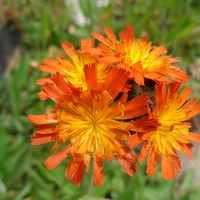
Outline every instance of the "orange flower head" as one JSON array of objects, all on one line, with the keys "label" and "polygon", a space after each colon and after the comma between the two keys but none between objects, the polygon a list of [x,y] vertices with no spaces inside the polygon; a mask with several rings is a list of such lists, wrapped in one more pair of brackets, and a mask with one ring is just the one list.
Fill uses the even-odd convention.
[{"label": "orange flower head", "polygon": [[[93,49],[93,53],[98,53],[98,50],[97,50],[93,48],[94,44],[94,40],[90,39],[82,39],[81,47],[81,51],[76,51],[70,43],[70,42],[66,41],[66,43],[62,44],[62,46],[65,51],[70,58],[72,60],[66,59],[68,58],[61,57],[57,60],[49,58],[48,61],[42,63],[42,64],[39,69],[46,72],[53,74],[57,73],[58,72],[63,76],[66,81],[70,81],[75,87],[82,87],[83,89],[87,89],[84,73],[84,66],[86,65],[95,63],[95,64],[97,68],[97,78],[99,82],[103,82],[106,76],[107,68],[108,65],[103,63],[98,62],[95,55],[88,53],[83,50],[86,48],[91,48]],[[48,82],[52,83],[52,79],[50,77],[46,78],[40,79],[36,83],[42,85],[46,82]]]},{"label": "orange flower head", "polygon": [[[156,82],[163,82],[168,83],[170,82],[169,78],[181,83],[185,83],[188,78],[186,74],[183,70],[176,67],[171,64],[179,61],[178,58],[172,58],[168,55],[164,55],[168,52],[164,46],[151,46],[151,43],[147,43],[146,37],[141,38],[143,40],[135,39],[133,30],[132,26],[126,26],[126,32],[122,31],[119,35],[120,39],[118,41],[110,27],[104,29],[108,39],[104,37],[97,32],[94,32],[92,35],[97,39],[102,42],[98,50],[102,49],[101,56],[99,59],[102,63],[111,64],[115,63],[118,67],[125,68],[131,72],[129,78],[134,80],[139,85],[144,85],[144,78],[151,79]],[[92,52],[93,49],[88,48],[87,52]],[[99,54],[99,50],[97,53]]]},{"label": "orange flower head", "polygon": [[127,173],[131,176],[138,170],[135,164],[137,155],[127,146],[125,142],[128,138],[131,127],[131,123],[124,120],[141,116],[147,113],[147,109],[146,105],[148,101],[147,95],[143,94],[134,99],[127,102],[127,93],[125,92],[118,100],[114,101],[124,86],[129,76],[129,72],[115,67],[110,68],[103,84],[97,79],[97,69],[95,65],[85,65],[84,70],[87,90],[74,87],[70,82],[66,82],[60,74],[58,73],[51,77],[53,84],[45,83],[43,87],[43,92],[50,98],[58,104],[52,109],[52,113],[48,113],[41,115],[29,115],[29,121],[40,124],[35,126],[35,135],[31,135],[32,145],[36,145],[56,141],[52,149],[58,148],[62,144],[71,143],[63,149],[58,151],[44,162],[48,169],[52,170],[70,154],[72,155],[72,159],[66,171],[65,178],[70,179],[73,184],[79,186],[83,177],[85,168],[90,170],[90,161],[94,157],[94,165],[93,173],[95,186],[103,186],[103,159],[109,159],[111,162],[114,156]]},{"label": "orange flower head", "polygon": [[[141,164],[148,153],[147,164],[147,169],[146,171],[149,176],[153,176],[160,157],[161,157],[161,162],[162,174],[165,179],[171,179],[177,177],[176,173],[181,167],[177,151],[184,153],[187,157],[192,158],[192,145],[190,141],[196,142],[200,142],[200,135],[193,133],[189,132],[189,128],[191,127],[191,123],[186,121],[196,114],[200,113],[200,107],[196,99],[189,100],[187,103],[185,103],[188,98],[192,92],[192,90],[188,88],[188,86],[185,87],[179,95],[178,93],[181,83],[175,82],[169,85],[168,89],[166,89],[166,84],[162,83],[156,85],[155,100],[155,106],[150,112],[148,118],[139,120],[133,123],[133,127],[140,127],[141,132],[135,134],[130,137],[130,146],[133,147],[142,142],[146,141],[142,148],[141,152],[138,159]],[[152,131],[145,127],[147,123],[148,124],[152,124],[156,124],[157,128],[156,130]]]}]

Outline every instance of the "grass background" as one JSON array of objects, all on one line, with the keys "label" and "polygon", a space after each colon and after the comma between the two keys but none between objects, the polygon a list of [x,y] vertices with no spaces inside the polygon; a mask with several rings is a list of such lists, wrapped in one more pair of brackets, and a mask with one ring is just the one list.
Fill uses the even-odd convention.
[{"label": "grass background", "polygon": [[[200,198],[199,186],[194,184],[195,172],[191,169],[175,180],[163,180],[159,169],[153,178],[149,178],[145,173],[145,166],[138,166],[141,170],[130,179],[115,160],[111,165],[105,162],[104,188],[94,188],[91,175],[85,174],[83,182],[79,189],[63,178],[65,170],[71,158],[67,159],[53,171],[48,171],[43,165],[44,160],[53,153],[50,149],[50,145],[30,146],[29,137],[33,132],[33,124],[27,121],[27,114],[42,114],[45,107],[52,107],[52,101],[40,101],[37,94],[41,90],[41,86],[35,85],[36,79],[43,78],[46,74],[38,70],[40,63],[50,57],[55,58],[66,56],[60,45],[68,39],[77,50],[80,46],[81,38],[88,38],[95,29],[103,34],[103,27],[110,26],[117,35],[127,25],[133,25],[136,37],[140,38],[144,35],[148,35],[148,41],[152,41],[154,45],[165,45],[173,57],[178,57],[182,60],[176,65],[187,70],[191,77],[188,83],[194,90],[193,97],[200,99],[200,86],[198,72],[200,66],[194,64],[199,60],[200,54],[200,0],[187,0],[183,1],[175,0],[114,0],[107,1],[77,0],[80,11],[76,14],[75,2],[56,0],[24,0],[18,1],[2,0],[0,4],[0,21],[4,26],[10,19],[13,23],[12,27],[21,31],[22,35],[18,57],[19,62],[15,62],[0,80],[0,199],[5,200],[76,200],[80,199],[95,200],[113,199],[118,200],[196,200]],[[81,20],[85,19],[85,23],[81,25],[77,18],[81,11],[82,15]],[[104,2],[108,3],[99,7]],[[9,59],[14,59],[12,54]]]}]

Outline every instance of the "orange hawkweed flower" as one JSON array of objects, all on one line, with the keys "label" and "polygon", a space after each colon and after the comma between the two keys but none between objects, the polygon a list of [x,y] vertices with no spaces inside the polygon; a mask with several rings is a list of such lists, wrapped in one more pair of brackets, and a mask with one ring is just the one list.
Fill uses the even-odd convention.
[{"label": "orange hawkweed flower", "polygon": [[[191,141],[200,143],[200,135],[188,131],[191,126],[191,123],[186,121],[196,114],[200,113],[200,106],[195,98],[185,103],[188,98],[192,92],[192,90],[188,88],[188,86],[185,87],[179,95],[179,93],[181,83],[175,82],[169,85],[168,89],[166,89],[166,84],[161,83],[156,85],[155,100],[155,107],[151,111],[148,118],[139,120],[133,123],[133,128],[135,127],[140,128],[142,132],[130,136],[130,146],[133,147],[144,141],[146,141],[142,148],[140,155],[138,156],[138,160],[141,164],[148,153],[147,164],[147,168],[146,173],[151,177],[153,176],[160,157],[161,157],[161,166],[162,174],[165,179],[171,179],[177,177],[176,172],[180,170],[181,166],[178,155],[177,156],[177,151],[184,153],[188,157],[192,160],[192,144],[189,142]],[[145,127],[147,123],[151,123],[157,126],[157,129],[154,131],[149,131]]]},{"label": "orange hawkweed flower", "polygon": [[73,184],[79,186],[83,177],[85,168],[90,170],[90,161],[94,157],[94,166],[93,173],[95,186],[103,186],[103,159],[109,159],[111,162],[114,156],[127,173],[131,176],[138,170],[135,164],[137,156],[125,143],[129,136],[129,132],[132,123],[123,121],[125,120],[141,116],[147,113],[147,109],[146,105],[148,101],[147,95],[143,94],[127,102],[127,95],[126,91],[117,101],[114,101],[117,96],[124,86],[129,76],[129,72],[115,67],[109,69],[104,83],[99,82],[97,76],[97,69],[95,65],[86,65],[84,71],[87,89],[75,88],[70,82],[66,82],[60,74],[56,73],[51,79],[54,84],[45,83],[43,87],[43,92],[50,98],[58,104],[52,110],[53,112],[40,115],[29,115],[29,121],[40,124],[35,126],[35,135],[31,135],[32,145],[37,145],[56,141],[53,147],[54,150],[66,142],[70,142],[69,145],[55,153],[44,162],[47,168],[52,170],[70,154],[72,155],[72,159],[66,171],[65,178],[70,179]]},{"label": "orange hawkweed flower", "polygon": [[[99,49],[103,50],[99,59],[102,63],[111,64],[117,64],[118,67],[124,68],[130,71],[130,79],[134,79],[138,85],[144,85],[144,78],[151,79],[156,82],[162,82],[169,83],[169,78],[181,83],[185,83],[188,78],[184,70],[174,66],[171,63],[179,62],[178,58],[173,58],[168,55],[164,55],[168,52],[164,46],[151,46],[151,43],[147,43],[146,37],[141,38],[143,40],[135,39],[133,30],[132,26],[126,26],[126,32],[123,31],[119,34],[120,40],[117,40],[113,32],[109,27],[104,29],[108,39],[107,39],[95,31],[92,35],[104,44],[99,45],[98,52],[99,55]],[[87,52],[93,52],[93,49],[88,48]]]},{"label": "orange hawkweed flower", "polygon": [[[93,48],[94,44],[94,40],[90,39],[82,39],[81,48],[82,51],[76,51],[68,40],[66,43],[62,44],[62,46],[65,51],[70,58],[72,60],[66,59],[68,58],[61,57],[57,60],[50,58],[45,62],[43,62],[39,69],[46,72],[53,74],[57,73],[58,72],[63,76],[66,81],[70,81],[75,87],[81,87],[85,90],[87,88],[85,80],[84,71],[84,66],[88,64],[92,64],[95,63],[97,68],[97,78],[99,82],[103,82],[106,76],[107,68],[108,65],[103,63],[98,62],[96,59],[97,56],[90,53],[85,52],[84,50],[85,48],[89,48],[93,49],[93,53],[98,54],[98,49]],[[38,79],[37,84],[43,85],[44,83],[48,82],[52,82],[51,78],[49,76],[48,78]]]}]

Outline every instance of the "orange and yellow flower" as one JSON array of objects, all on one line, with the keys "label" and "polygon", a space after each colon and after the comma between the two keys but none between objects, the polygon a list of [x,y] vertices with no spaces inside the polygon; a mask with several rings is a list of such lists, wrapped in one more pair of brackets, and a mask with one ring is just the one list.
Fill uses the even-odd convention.
[{"label": "orange and yellow flower", "polygon": [[[192,90],[186,86],[179,95],[179,93],[181,83],[175,82],[169,85],[168,89],[166,88],[166,84],[162,83],[156,85],[155,100],[155,106],[150,112],[148,118],[143,119],[133,122],[133,127],[137,127],[141,132],[130,136],[130,146],[133,147],[144,141],[146,141],[142,148],[140,155],[138,156],[138,160],[141,164],[145,158],[148,154],[147,163],[147,168],[146,173],[151,177],[153,176],[160,157],[161,157],[161,164],[162,174],[165,179],[171,179],[176,177],[176,172],[180,170],[181,166],[177,152],[178,151],[184,153],[187,157],[192,158],[192,145],[190,141],[196,142],[200,142],[200,135],[188,131],[191,126],[191,123],[187,121],[193,116],[200,113],[200,106],[195,98],[185,103],[192,92]],[[146,123],[154,124],[158,128],[154,131],[149,131],[145,127]]]},{"label": "orange and yellow flower", "polygon": [[[42,64],[39,69],[46,72],[53,74],[57,73],[58,72],[63,76],[66,81],[70,81],[75,87],[81,87],[85,90],[87,88],[85,80],[84,71],[84,66],[86,65],[95,63],[97,68],[97,78],[99,82],[103,82],[106,76],[107,69],[108,65],[103,63],[100,63],[96,58],[99,51],[98,50],[93,48],[94,44],[94,40],[90,39],[82,39],[81,47],[81,51],[76,51],[68,40],[66,43],[62,44],[62,46],[66,53],[70,58],[72,60],[66,59],[68,58],[61,57],[57,60],[50,58],[46,62],[42,62]],[[43,85],[46,82],[52,82],[51,77],[46,77],[48,78],[38,79],[37,84]],[[94,54],[88,53],[84,51],[85,47],[86,49],[88,48],[92,49]]]},{"label": "orange and yellow flower", "polygon": [[[111,65],[115,64],[119,67],[127,69],[131,72],[129,78],[134,80],[139,85],[144,85],[144,78],[151,79],[156,82],[163,82],[168,83],[170,82],[169,78],[176,81],[181,83],[185,83],[188,78],[185,72],[181,69],[172,65],[172,63],[179,62],[178,58],[173,58],[168,55],[164,55],[168,52],[164,46],[151,46],[151,43],[147,42],[146,37],[143,37],[142,40],[135,39],[134,32],[132,26],[126,26],[126,32],[123,31],[119,34],[120,40],[117,40],[113,32],[109,27],[104,29],[108,39],[104,37],[97,32],[94,32],[92,35],[102,43],[97,50],[98,55],[101,48],[101,56],[98,60],[103,63]],[[89,48],[88,46],[87,51],[92,53],[94,48]]]},{"label": "orange and yellow flower", "polygon": [[[83,39],[81,43],[81,50],[76,51],[69,41],[61,45],[70,59],[61,57],[57,60],[50,58],[40,66],[40,70],[51,73],[50,77],[39,79],[36,83],[42,85],[43,89],[39,94],[41,100],[50,99],[56,103],[55,107],[51,109],[47,108],[48,113],[37,115],[29,115],[28,120],[36,124],[35,129],[35,134],[31,136],[31,145],[37,145],[54,142],[52,149],[57,151],[44,162],[47,168],[52,170],[69,156],[73,157],[66,170],[65,177],[77,186],[81,185],[85,170],[93,173],[95,187],[103,186],[103,178],[104,174],[103,159],[111,162],[115,158],[130,177],[137,171],[136,162],[142,163],[148,154],[146,173],[152,178],[161,157],[161,168],[164,179],[174,179],[181,166],[177,152],[181,152],[191,159],[192,158],[191,141],[200,143],[200,135],[190,132],[191,123],[187,121],[193,116],[200,113],[200,106],[195,98],[186,102],[192,91],[187,85],[179,94],[181,84],[186,82],[188,77],[185,71],[173,65],[179,60],[168,55],[165,46],[154,46],[144,37],[140,40],[135,38],[132,26],[127,26],[125,31],[120,32],[118,41],[111,28],[104,28],[107,39],[95,31],[92,35],[102,43],[95,49],[93,39]],[[144,144],[138,157],[131,149],[142,142]],[[150,98],[145,92],[149,93]]]},{"label": "orange and yellow flower", "polygon": [[[145,93],[127,102],[127,92],[124,92],[120,98],[114,101],[123,88],[129,76],[129,72],[115,67],[110,68],[105,79],[104,83],[98,80],[98,70],[95,65],[85,65],[84,70],[84,77],[86,82],[87,90],[75,87],[69,82],[65,81],[61,74],[57,73],[51,77],[53,84],[46,82],[43,87],[43,91],[47,96],[58,104],[51,111],[53,112],[40,115],[29,115],[29,122],[37,123],[35,132],[36,134],[31,136],[32,145],[37,145],[56,141],[52,148],[57,149],[62,144],[71,143],[55,153],[44,162],[47,168],[52,170],[70,154],[72,155],[72,159],[66,171],[65,178],[70,179],[73,184],[79,186],[82,180],[86,168],[93,172],[95,186],[103,186],[103,159],[110,159],[116,158],[125,171],[131,176],[138,170],[135,165],[137,156],[128,146],[124,141],[127,141],[132,124],[126,120],[141,116],[147,113],[147,108],[148,98]],[[90,170],[90,161],[94,157],[94,168]]]}]

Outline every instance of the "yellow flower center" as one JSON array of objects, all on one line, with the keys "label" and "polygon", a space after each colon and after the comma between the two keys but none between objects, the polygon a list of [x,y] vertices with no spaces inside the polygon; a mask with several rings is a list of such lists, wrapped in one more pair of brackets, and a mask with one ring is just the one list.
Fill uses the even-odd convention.
[{"label": "yellow flower center", "polygon": [[[59,138],[64,141],[70,140],[74,147],[76,152],[82,154],[88,152],[93,153],[97,153],[97,151],[104,151],[104,155],[108,155],[110,151],[115,151],[114,140],[117,138],[123,141],[127,139],[128,135],[128,131],[124,128],[124,130],[121,130],[121,122],[114,119],[115,117],[120,116],[122,112],[122,107],[120,103],[120,106],[114,109],[106,104],[107,100],[111,98],[108,93],[104,92],[104,93],[96,95],[91,100],[90,96],[85,96],[87,101],[66,104],[66,110],[61,111],[60,119],[60,123],[58,126]],[[120,129],[120,130],[116,133],[116,129]],[[83,101],[85,97],[82,97]]]},{"label": "yellow flower center", "polygon": [[107,69],[106,71],[107,65],[96,61],[93,57],[93,56],[87,53],[80,53],[79,51],[79,54],[77,54],[71,57],[72,62],[68,60],[63,59],[59,59],[59,63],[60,62],[62,67],[62,71],[67,75],[64,77],[66,81],[70,81],[73,85],[77,87],[81,87],[85,90],[87,90],[87,86],[85,78],[85,73],[83,69],[84,69],[85,65],[90,65],[95,64],[97,69],[97,78],[99,82],[104,82],[106,75]]},{"label": "yellow flower center", "polygon": [[166,53],[166,51],[164,47],[155,47],[157,46],[151,47],[151,43],[148,43],[144,41],[140,40],[135,40],[134,42],[130,41],[121,42],[118,44],[116,46],[117,51],[123,52],[124,53],[120,55],[122,61],[127,65],[131,67],[136,63],[141,61],[142,69],[148,69],[148,71],[155,71],[155,69],[160,69],[158,68],[163,67],[169,65],[169,58],[168,56],[164,56],[162,55]]},{"label": "yellow flower center", "polygon": [[165,106],[162,111],[162,112],[158,114],[159,118],[159,122],[162,124],[158,127],[157,131],[150,132],[148,137],[150,142],[151,142],[154,147],[155,151],[162,155],[166,155],[175,154],[174,149],[181,151],[182,149],[182,143],[187,144],[190,142],[185,137],[188,133],[188,128],[189,128],[187,123],[184,124],[182,121],[184,121],[185,115],[184,111],[180,110],[173,111],[173,110],[169,108],[171,107]]}]

